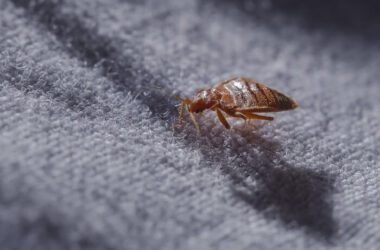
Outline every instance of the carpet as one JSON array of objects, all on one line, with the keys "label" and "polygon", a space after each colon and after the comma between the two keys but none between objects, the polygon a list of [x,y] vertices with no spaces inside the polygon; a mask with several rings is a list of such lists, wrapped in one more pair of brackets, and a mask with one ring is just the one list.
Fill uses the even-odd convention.
[{"label": "carpet", "polygon": [[[379,4],[372,0],[364,3],[336,0],[323,4],[319,1],[249,1],[185,0],[181,1],[91,0],[0,0],[0,249],[287,249],[377,249],[380,243],[380,142],[380,87]],[[275,121],[254,121],[255,129],[245,127],[243,122],[229,118],[232,128],[228,131],[220,124],[214,112],[207,112],[198,119],[201,130],[200,138],[187,115],[183,127],[173,130],[172,126],[178,121],[179,101],[172,96],[190,97],[197,89],[210,86],[234,76],[250,77],[295,98],[299,103],[297,110],[273,114]]]}]

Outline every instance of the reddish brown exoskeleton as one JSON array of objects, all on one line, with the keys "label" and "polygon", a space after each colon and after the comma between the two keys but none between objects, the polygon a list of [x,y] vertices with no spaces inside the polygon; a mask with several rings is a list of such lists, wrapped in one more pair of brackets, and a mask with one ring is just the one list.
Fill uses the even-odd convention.
[{"label": "reddish brown exoskeleton", "polygon": [[242,118],[247,121],[248,125],[251,119],[267,120],[270,121],[274,119],[273,117],[264,116],[255,114],[255,113],[266,112],[277,112],[295,109],[299,104],[293,99],[279,92],[251,79],[243,77],[236,77],[217,84],[211,88],[201,89],[197,91],[193,98],[185,98],[185,99],[175,96],[178,99],[182,102],[181,105],[179,122],[174,126],[177,127],[183,124],[184,107],[188,111],[196,127],[199,136],[200,130],[195,118],[194,113],[199,113],[205,110],[212,110],[217,112],[217,115],[222,124],[229,130],[230,126],[223,113],[230,117]]}]

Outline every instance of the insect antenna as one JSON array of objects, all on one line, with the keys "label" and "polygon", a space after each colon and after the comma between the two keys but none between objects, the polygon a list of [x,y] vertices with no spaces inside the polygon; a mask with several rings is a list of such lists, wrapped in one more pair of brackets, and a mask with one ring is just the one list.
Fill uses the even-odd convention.
[{"label": "insect antenna", "polygon": [[178,96],[179,95],[174,95],[174,97],[184,103],[189,104],[190,104],[190,100],[188,98],[184,99]]},{"label": "insect antenna", "polygon": [[[189,110],[188,104],[192,103],[191,102],[189,98],[182,98],[177,95],[173,95],[174,97],[180,101],[181,101],[180,116],[179,120],[177,124],[173,126],[173,129],[177,127],[182,126],[183,122],[184,109],[186,105],[186,110],[189,114],[195,126],[197,131],[197,135],[200,136],[200,129],[197,121],[193,113],[192,114]],[[172,92],[165,88],[156,84],[152,84],[151,87],[157,89],[163,90],[166,94],[171,95],[172,95]]]},{"label": "insect antenna", "polygon": [[166,94],[172,96],[173,96],[180,101],[186,104],[189,104],[190,102],[190,101],[187,97],[186,99],[182,98],[181,97],[177,95],[173,95],[173,92],[168,90],[168,89],[164,87],[157,84],[151,84],[151,87],[157,89],[161,90]]}]

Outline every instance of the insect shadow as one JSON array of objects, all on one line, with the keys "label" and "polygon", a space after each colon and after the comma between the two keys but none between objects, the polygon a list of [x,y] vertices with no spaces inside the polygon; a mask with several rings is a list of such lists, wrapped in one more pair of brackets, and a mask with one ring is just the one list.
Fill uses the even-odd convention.
[{"label": "insect shadow", "polygon": [[[228,140],[223,143],[212,143],[213,135],[205,133],[201,140],[201,147],[206,148],[203,152],[207,159],[206,163],[218,159],[222,172],[231,179],[231,190],[237,199],[246,203],[254,209],[261,212],[268,219],[280,220],[288,228],[302,227],[310,235],[328,244],[332,243],[337,230],[336,223],[333,217],[333,206],[331,198],[335,177],[323,171],[315,171],[302,164],[294,166],[286,162],[281,156],[281,144],[275,141],[265,139],[250,130],[234,132]],[[247,143],[235,150],[237,144],[241,137],[245,138]]]}]

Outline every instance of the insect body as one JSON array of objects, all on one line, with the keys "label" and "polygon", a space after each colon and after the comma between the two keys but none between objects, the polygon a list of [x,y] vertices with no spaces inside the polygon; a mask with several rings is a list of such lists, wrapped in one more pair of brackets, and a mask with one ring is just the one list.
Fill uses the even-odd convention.
[{"label": "insect body", "polygon": [[217,112],[217,115],[222,124],[229,130],[230,126],[224,116],[241,118],[247,121],[248,124],[251,119],[268,120],[272,120],[275,118],[256,114],[254,113],[267,112],[276,112],[290,110],[298,107],[298,103],[293,99],[279,92],[251,79],[243,77],[235,77],[220,83],[210,88],[198,90],[194,96],[195,97],[183,99],[177,96],[175,97],[181,101],[181,106],[179,122],[175,127],[182,125],[185,105],[197,129],[198,135],[200,134],[200,130],[195,118],[194,113],[199,113],[205,110],[212,110]]}]

